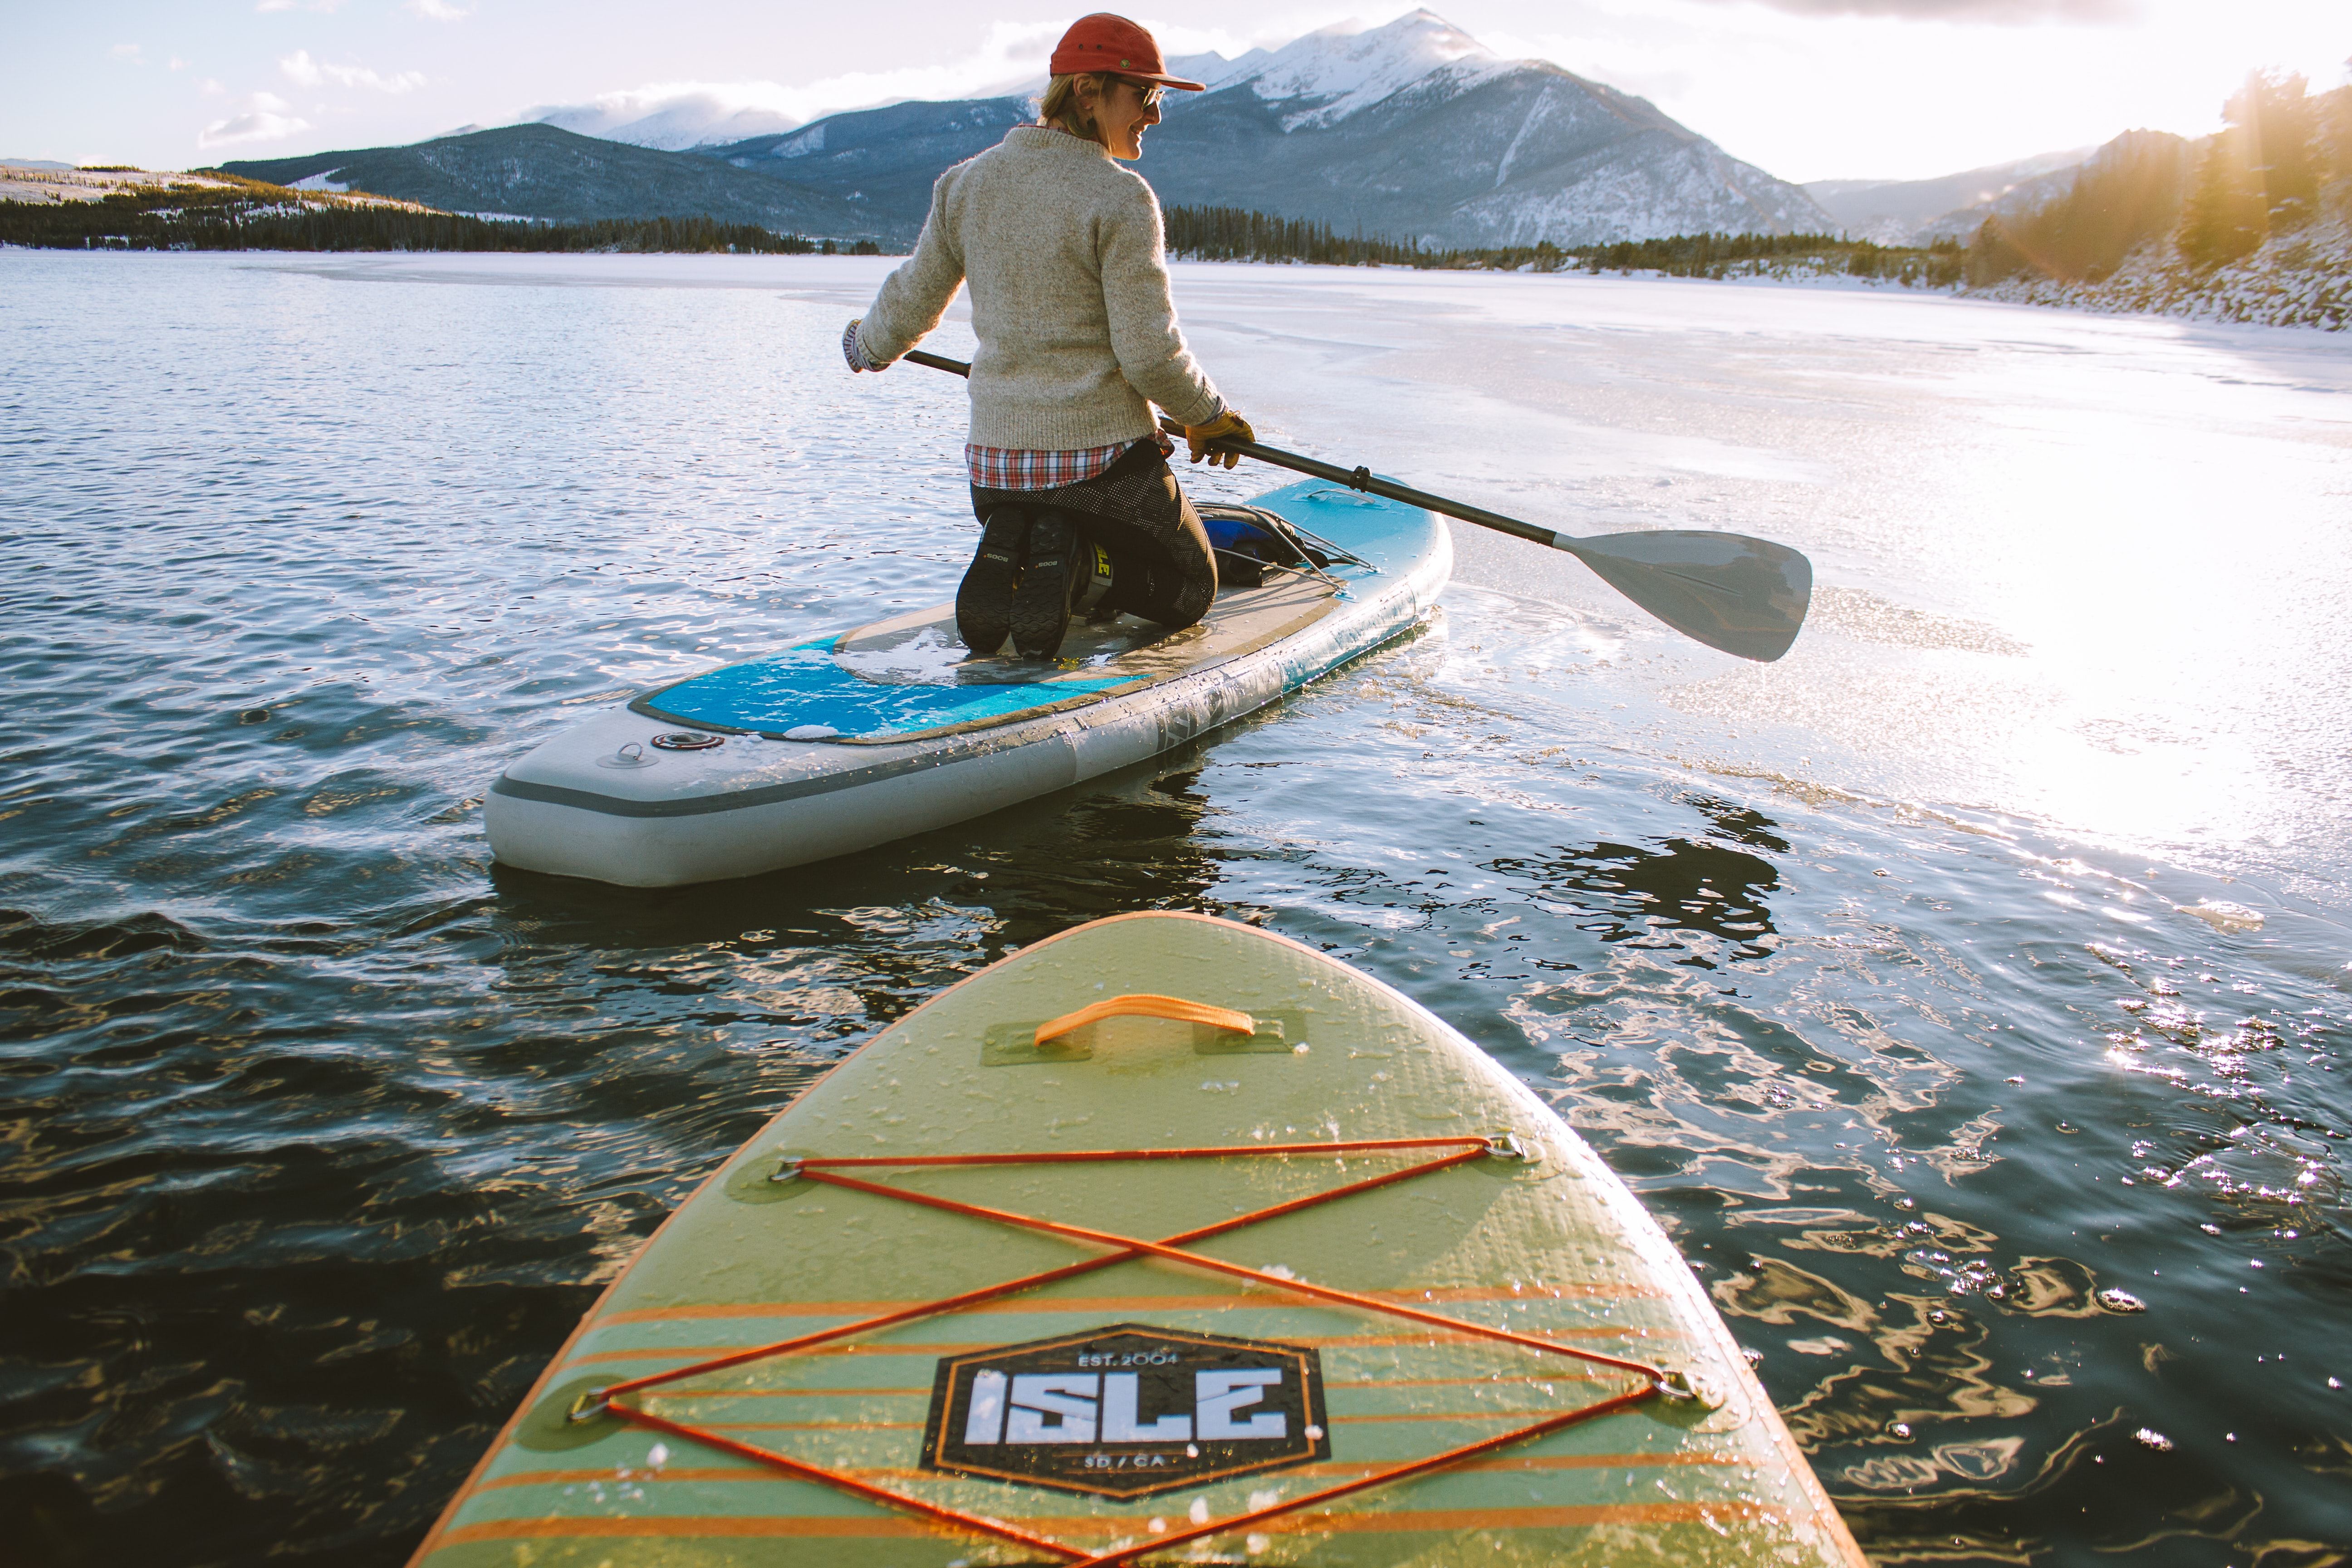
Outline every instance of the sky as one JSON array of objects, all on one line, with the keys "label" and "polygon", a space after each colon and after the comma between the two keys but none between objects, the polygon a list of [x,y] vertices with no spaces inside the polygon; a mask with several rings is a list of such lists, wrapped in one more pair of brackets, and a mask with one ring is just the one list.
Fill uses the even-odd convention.
[{"label": "sky", "polygon": [[[415,142],[467,126],[510,123],[534,110],[700,83],[724,101],[808,118],[896,99],[966,97],[1043,75],[1045,57],[1075,10],[1025,0],[870,0],[857,6],[773,0],[95,0],[36,7],[19,0],[0,57],[0,157],[166,168]],[[2297,70],[2320,89],[2347,82],[2352,10],[2343,0],[1448,0],[1430,7],[1503,57],[1542,58],[1641,96],[1742,159],[1786,180],[1923,178],[2105,141],[2128,128],[2203,134],[2218,127],[2221,103],[2252,68]],[[1173,54],[1236,54],[1337,24],[1379,25],[1412,8],[1408,0],[1362,9],[1364,0],[1271,0],[1136,14]]]}]

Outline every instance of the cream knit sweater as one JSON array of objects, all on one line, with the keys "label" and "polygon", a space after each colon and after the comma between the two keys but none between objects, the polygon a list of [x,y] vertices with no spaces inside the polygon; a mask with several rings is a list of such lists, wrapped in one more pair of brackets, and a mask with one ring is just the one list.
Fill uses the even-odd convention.
[{"label": "cream knit sweater", "polygon": [[960,283],[968,282],[977,347],[969,387],[971,444],[1003,448],[1066,451],[1105,447],[1145,437],[1155,429],[1151,403],[1189,426],[1211,423],[1224,405],[1184,343],[1171,297],[1160,210],[1150,185],[1097,143],[1056,130],[1024,125],[1013,129],[1000,145],[948,170],[935,183],[931,207],[911,258],[888,276],[858,330],[859,348],[877,365],[892,363],[937,326]]}]

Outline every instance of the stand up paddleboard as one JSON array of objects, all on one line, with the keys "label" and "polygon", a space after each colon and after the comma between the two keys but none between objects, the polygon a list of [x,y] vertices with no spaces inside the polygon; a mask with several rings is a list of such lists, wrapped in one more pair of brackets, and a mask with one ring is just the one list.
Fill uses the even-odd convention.
[{"label": "stand up paddleboard", "polygon": [[1633,1197],[1557,1114],[1457,1032],[1391,989],[1290,940],[1201,915],[1135,914],[1097,921],[1031,946],[937,996],[856,1052],[761,1131],[667,1220],[575,1331],[418,1552],[419,1568],[753,1563],[804,1568],[1213,1563],[1315,1565],[1772,1564],[1779,1568],[1862,1568],[1863,1559],[1685,1263]]},{"label": "stand up paddleboard", "polygon": [[484,814],[494,858],[508,866],[633,886],[665,886],[751,875],[840,855],[979,816],[1146,759],[1249,711],[1406,630],[1425,615],[1451,572],[1451,540],[1429,511],[1309,481],[1263,495],[1246,508],[1202,507],[1203,518],[1226,544],[1272,562],[1256,585],[1223,587],[1202,623],[1172,634],[1131,616],[1074,628],[1057,660],[967,658],[948,604],[852,630],[660,689],[543,743],[513,763],[490,789]]}]

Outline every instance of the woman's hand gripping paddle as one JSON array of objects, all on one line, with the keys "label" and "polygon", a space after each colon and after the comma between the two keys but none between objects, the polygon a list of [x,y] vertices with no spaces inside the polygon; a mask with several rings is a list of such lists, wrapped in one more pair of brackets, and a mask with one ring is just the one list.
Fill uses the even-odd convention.
[{"label": "woman's hand gripping paddle", "polygon": [[[1574,538],[1372,476],[1365,467],[1348,469],[1251,441],[1219,440],[1212,447],[1424,509],[1573,554],[1627,597],[1674,629],[1718,650],[1758,661],[1775,661],[1791,647],[1809,609],[1812,574],[1808,557],[1787,546],[1746,535],[1707,531],[1671,530]],[[969,376],[968,363],[918,351],[903,356],[915,363]],[[1163,419],[1163,426],[1181,437],[1183,427]]]}]

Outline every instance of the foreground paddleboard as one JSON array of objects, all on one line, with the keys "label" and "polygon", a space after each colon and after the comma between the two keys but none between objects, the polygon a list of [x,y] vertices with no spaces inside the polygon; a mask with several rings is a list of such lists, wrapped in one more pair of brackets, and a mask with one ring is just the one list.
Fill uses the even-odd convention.
[{"label": "foreground paddleboard", "polygon": [[1339,1565],[1726,1564],[1861,1568],[1861,1556],[1686,1265],[1624,1186],[1549,1108],[1457,1032],[1388,987],[1292,941],[1204,916],[1143,913],[1097,921],[1038,943],[957,985],[874,1038],[772,1121],[663,1225],[562,1348],[417,1554],[430,1567],[753,1563],[807,1568],[1198,1562]]},{"label": "foreground paddleboard", "polygon": [[833,636],[661,689],[546,742],[510,765],[486,798],[485,821],[495,858],[508,866],[633,886],[663,886],[747,876],[836,856],[971,818],[1146,759],[1246,713],[1410,628],[1426,614],[1451,571],[1451,540],[1432,513],[1313,480],[1273,492],[1252,502],[1339,550],[1319,571],[1271,571],[1263,584],[1223,589],[1202,624],[1171,634],[1131,616],[1076,629],[1056,661],[967,658],[947,604]]}]

